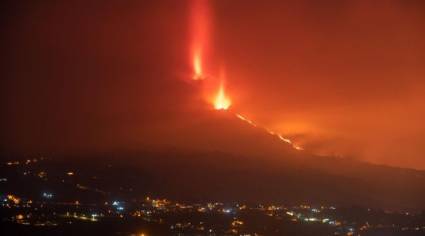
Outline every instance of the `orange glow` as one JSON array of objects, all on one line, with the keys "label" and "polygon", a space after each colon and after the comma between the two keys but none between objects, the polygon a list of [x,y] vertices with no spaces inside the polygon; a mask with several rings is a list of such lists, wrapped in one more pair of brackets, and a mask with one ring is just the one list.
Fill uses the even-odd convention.
[{"label": "orange glow", "polygon": [[226,95],[224,90],[224,86],[222,82],[220,86],[220,87],[215,99],[214,104],[214,108],[217,110],[226,110],[230,107],[231,103],[231,101]]}]

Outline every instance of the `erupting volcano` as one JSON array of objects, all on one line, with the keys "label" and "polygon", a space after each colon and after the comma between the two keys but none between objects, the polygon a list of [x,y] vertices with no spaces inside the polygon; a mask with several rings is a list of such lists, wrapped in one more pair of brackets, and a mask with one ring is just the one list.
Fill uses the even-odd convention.
[{"label": "erupting volcano", "polygon": [[231,103],[231,100],[226,96],[224,87],[223,83],[221,83],[219,89],[219,90],[215,99],[214,104],[214,108],[217,110],[226,110],[230,107]]},{"label": "erupting volcano", "polygon": [[[209,6],[207,1],[202,0],[198,1],[193,1],[191,19],[191,29],[192,45],[190,54],[192,59],[192,80],[201,80],[203,81],[197,85],[203,86],[203,91],[211,89],[218,86],[217,91],[213,92],[207,91],[207,94],[215,93],[212,99],[211,96],[205,96],[205,100],[210,103],[211,103],[215,110],[219,110],[224,111],[229,109],[232,104],[232,100],[226,92],[225,84],[226,80],[224,70],[219,71],[221,72],[219,77],[212,76],[215,74],[209,71],[208,72],[208,80],[206,77],[206,72],[204,68],[204,63],[206,55],[204,52],[207,51],[207,44],[210,27],[209,28],[210,21]],[[302,150],[304,149],[295,144],[288,138],[284,137],[280,134],[263,127],[262,129],[272,136],[285,143],[290,145],[297,150]],[[254,127],[260,127],[253,121],[248,119],[241,114],[235,113],[236,117]],[[217,84],[217,80],[221,81]],[[211,69],[211,66],[207,67]]]},{"label": "erupting volcano", "polygon": [[[425,44],[425,0],[421,9],[414,1],[393,0],[370,4],[365,1],[329,1],[325,6],[314,1],[224,1],[203,0],[173,1],[83,1],[33,1],[29,4],[11,2],[2,17],[5,73],[1,80],[0,187],[0,235],[72,235],[98,235],[101,228],[105,235],[296,235],[309,236],[332,235],[394,235],[389,232],[425,235],[425,189]],[[23,232],[9,233],[3,225]],[[319,229],[329,230],[329,234],[318,234]],[[165,229],[157,233],[149,229]],[[91,225],[93,231],[84,230]]]}]

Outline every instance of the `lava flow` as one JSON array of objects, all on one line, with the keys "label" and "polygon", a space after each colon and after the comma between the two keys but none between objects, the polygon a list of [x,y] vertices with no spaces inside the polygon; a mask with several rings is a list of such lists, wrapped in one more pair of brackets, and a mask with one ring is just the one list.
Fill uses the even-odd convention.
[{"label": "lava flow", "polygon": [[[292,148],[293,148],[300,151],[304,149],[290,140],[290,139],[284,137],[280,134],[263,127],[261,127],[265,130],[271,135],[276,137],[280,140],[292,146]],[[245,122],[254,127],[260,127],[260,126],[256,124],[256,123],[240,114],[236,113],[235,116],[241,120]]]}]

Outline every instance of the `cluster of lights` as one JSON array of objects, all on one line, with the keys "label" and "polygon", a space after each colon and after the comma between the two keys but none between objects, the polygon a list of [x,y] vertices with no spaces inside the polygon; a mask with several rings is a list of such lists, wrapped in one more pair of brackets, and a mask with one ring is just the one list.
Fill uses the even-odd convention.
[{"label": "cluster of lights", "polygon": [[[39,160],[39,159],[35,158],[31,159],[27,159],[21,162],[19,161],[9,161],[5,163],[7,166],[22,165],[29,165],[35,163],[37,163]],[[40,157],[40,160],[43,160],[44,160],[44,157]]]},{"label": "cluster of lights", "polygon": [[49,192],[43,192],[42,196],[44,197],[42,198],[51,199],[53,198],[53,194]]},{"label": "cluster of lights", "polygon": [[[288,208],[281,205],[258,205],[253,207],[249,207],[243,204],[238,204],[227,206],[220,202],[200,204],[183,204],[170,201],[166,199],[152,199],[148,197],[142,204],[142,208],[134,208],[131,204],[127,205],[126,202],[117,200],[109,202],[105,202],[104,206],[112,206],[105,209],[101,208],[94,210],[91,205],[88,212],[81,211],[86,207],[80,208],[75,212],[68,211],[63,214],[57,214],[58,217],[67,219],[67,222],[72,219],[90,222],[96,222],[102,220],[102,218],[111,216],[118,217],[122,219],[127,218],[124,216],[140,217],[144,220],[150,222],[163,223],[168,221],[161,218],[163,213],[167,214],[183,212],[183,213],[196,212],[209,215],[212,213],[217,213],[225,215],[231,219],[227,233],[238,235],[242,235],[247,224],[240,213],[245,210],[249,210],[260,211],[271,217],[275,217],[280,220],[285,214],[289,220],[303,224],[323,224],[333,227],[337,235],[357,235],[356,232],[366,231],[372,228],[398,227],[401,231],[416,231],[425,230],[425,226],[403,226],[405,227],[390,225],[370,225],[366,222],[358,225],[354,222],[348,222],[344,220],[333,219],[333,214],[326,214],[328,210],[337,210],[332,206],[325,206],[315,207],[305,204]],[[22,212],[22,203],[26,201],[12,194],[2,196],[1,201],[17,204],[21,205],[16,207],[19,211],[9,218],[19,224],[42,226],[57,225],[56,220],[46,219],[41,220],[34,215]],[[195,230],[212,233],[217,232],[212,225],[205,224],[205,222],[194,222],[186,221],[184,222],[168,222],[170,229],[183,232]],[[43,205],[47,206],[48,202],[40,202],[41,205],[33,206],[43,208]],[[47,197],[54,195],[47,192],[41,193]],[[402,215],[411,216],[407,212]],[[392,214],[392,212],[384,212],[388,214]],[[124,211],[124,204],[126,207],[126,211]],[[7,207],[3,203],[3,207]],[[52,213],[56,216],[56,212]]]},{"label": "cluster of lights", "polygon": [[120,212],[123,211],[124,211],[124,207],[122,202],[117,201],[113,201],[112,205],[116,210]]},{"label": "cluster of lights", "polygon": [[[346,222],[343,224],[341,221],[328,218],[329,217],[321,217],[315,214],[321,213],[321,210],[317,208],[312,208],[307,205],[300,205],[299,208],[294,208],[297,209],[306,210],[310,212],[304,213],[296,212],[293,210],[288,210],[284,213],[291,218],[291,220],[296,222],[315,223],[319,223],[329,225],[337,228],[337,232],[336,230],[335,235],[341,235],[342,232],[343,235],[352,236],[355,232],[355,228],[351,225]],[[360,227],[359,230],[362,231],[367,229],[369,226],[368,224]],[[335,207],[329,207],[330,210],[335,210]],[[321,209],[324,209],[323,205]]]},{"label": "cluster of lights", "polygon": [[10,194],[8,195],[7,196],[7,200],[5,198],[6,202],[8,200],[13,202],[15,204],[19,204],[21,201],[22,200],[18,197],[14,195]]}]

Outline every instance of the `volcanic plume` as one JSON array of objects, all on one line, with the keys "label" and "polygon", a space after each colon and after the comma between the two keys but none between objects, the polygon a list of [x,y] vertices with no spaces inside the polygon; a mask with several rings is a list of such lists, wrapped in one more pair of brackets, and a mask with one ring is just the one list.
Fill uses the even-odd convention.
[{"label": "volcanic plume", "polygon": [[[209,98],[208,95],[204,95],[207,102],[211,103],[215,110],[228,110],[232,103],[230,96],[226,91],[226,78],[225,71],[222,67],[218,77],[213,75],[213,73],[204,69],[205,59],[207,56],[205,53],[210,45],[207,44],[210,30],[211,17],[208,1],[200,0],[202,1],[192,1],[191,16],[190,20],[192,26],[191,31],[192,45],[190,54],[192,59],[193,76],[192,77],[193,80],[204,80],[200,82],[203,87],[211,88],[210,84],[214,85],[216,92],[213,92],[213,98]],[[300,146],[293,143],[290,139],[285,137],[281,134],[275,132],[263,127],[260,127],[266,132],[284,142],[290,145],[297,150],[303,150]],[[235,114],[237,118],[255,127],[259,127],[256,123],[246,118],[242,114],[235,113]],[[234,113],[234,111],[232,110],[227,112]],[[208,90],[207,94],[212,94]],[[206,73],[209,75],[207,79]]]}]

